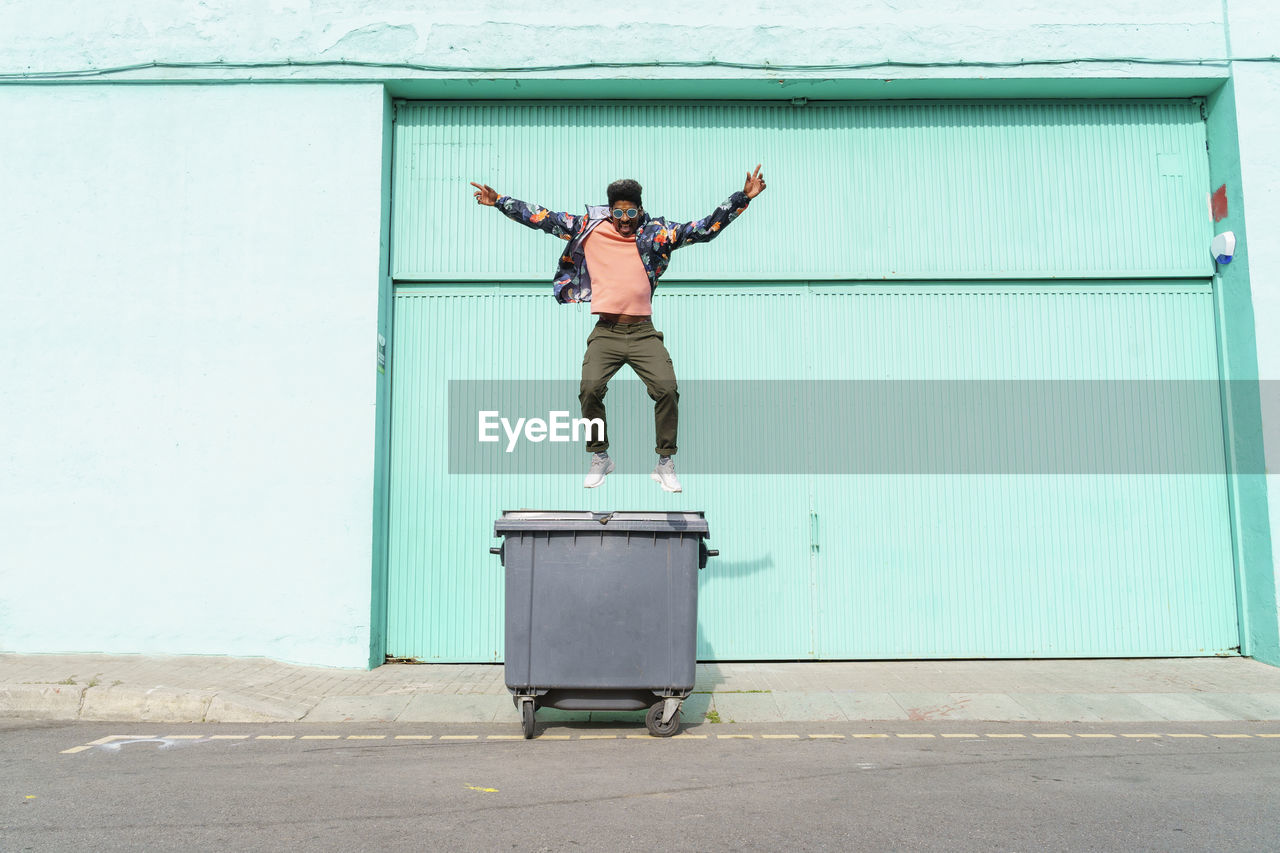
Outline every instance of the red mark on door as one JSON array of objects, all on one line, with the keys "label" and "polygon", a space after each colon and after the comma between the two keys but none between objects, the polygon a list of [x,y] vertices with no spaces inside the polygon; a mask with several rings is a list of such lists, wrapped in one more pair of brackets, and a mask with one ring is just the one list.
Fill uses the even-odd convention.
[{"label": "red mark on door", "polygon": [[1217,189],[1212,195],[1211,200],[1211,211],[1214,221],[1219,222],[1228,216],[1228,206],[1225,183]]}]

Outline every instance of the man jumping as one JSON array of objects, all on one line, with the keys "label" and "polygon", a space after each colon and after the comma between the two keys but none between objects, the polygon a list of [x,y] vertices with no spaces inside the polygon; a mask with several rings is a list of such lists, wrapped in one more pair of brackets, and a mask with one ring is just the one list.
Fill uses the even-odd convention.
[{"label": "man jumping", "polygon": [[617,180],[607,187],[608,206],[587,205],[585,216],[551,211],[498,193],[489,186],[472,182],[478,204],[497,207],[510,219],[570,242],[560,259],[553,283],[555,298],[561,303],[590,301],[598,322],[588,338],[582,369],[579,399],[583,418],[605,422],[604,434],[588,439],[586,450],[593,454],[584,487],[596,488],[615,467],[607,452],[609,446],[604,398],[609,381],[623,365],[630,365],[643,382],[654,402],[657,464],[651,476],[666,492],[682,492],[671,457],[677,452],[678,390],[673,365],[660,333],[652,325],[651,295],[669,263],[671,252],[685,245],[709,241],[737,217],[766,186],[759,165],[747,177],[745,185],[702,220],[678,224],[644,213],[640,184],[630,179]]}]

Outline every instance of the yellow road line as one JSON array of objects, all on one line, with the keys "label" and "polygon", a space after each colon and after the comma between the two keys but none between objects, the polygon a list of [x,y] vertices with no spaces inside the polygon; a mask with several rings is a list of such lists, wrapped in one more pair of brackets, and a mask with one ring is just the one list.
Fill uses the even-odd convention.
[{"label": "yellow road line", "polygon": [[[1123,733],[1081,732],[1074,733],[1052,732],[1017,733],[1011,732],[982,734],[958,732],[930,733],[913,732],[887,733],[864,732],[847,734],[818,732],[809,734],[767,733],[758,734],[736,733],[699,734],[681,733],[670,739],[703,740],[759,739],[763,740],[840,739],[850,738],[945,739],[1022,739],[1026,738],[1053,739],[1124,739],[1195,738],[1240,739],[1263,738],[1280,739],[1280,732],[1250,734],[1246,733],[1143,732]],[[314,734],[310,735],[272,734],[251,735],[247,734],[171,734],[163,736],[164,740],[180,741],[217,740],[227,741],[253,739],[258,740],[382,740],[392,737],[397,740],[488,741],[512,741],[524,739],[522,735],[499,734],[483,736],[474,734],[458,735]],[[558,741],[581,740],[612,740],[623,739],[645,741],[665,740],[646,734],[543,734],[536,739]],[[60,754],[77,754],[99,746],[121,741],[141,741],[162,739],[154,735],[135,734],[131,735],[109,735],[91,742],[62,750]]]},{"label": "yellow road line", "polygon": [[138,735],[110,735],[98,739],[89,743],[64,750],[59,754],[75,754],[90,749],[95,746],[102,745],[119,740],[144,739],[150,739],[156,737],[151,735],[144,736]]}]

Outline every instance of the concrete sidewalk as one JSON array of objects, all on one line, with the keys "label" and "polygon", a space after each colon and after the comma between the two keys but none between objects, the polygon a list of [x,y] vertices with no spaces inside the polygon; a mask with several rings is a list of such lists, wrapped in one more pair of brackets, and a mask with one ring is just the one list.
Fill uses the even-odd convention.
[{"label": "concrete sidewalk", "polygon": [[[1239,657],[1176,659],[727,663],[698,665],[696,691],[682,711],[686,726],[708,719],[726,723],[928,720],[1015,722],[1280,721],[1280,669]],[[366,671],[288,665],[267,659],[194,656],[0,655],[0,716],[53,720],[189,722],[354,722],[456,723],[519,722],[499,665],[389,665]],[[618,716],[543,709],[539,718],[583,720]]]}]

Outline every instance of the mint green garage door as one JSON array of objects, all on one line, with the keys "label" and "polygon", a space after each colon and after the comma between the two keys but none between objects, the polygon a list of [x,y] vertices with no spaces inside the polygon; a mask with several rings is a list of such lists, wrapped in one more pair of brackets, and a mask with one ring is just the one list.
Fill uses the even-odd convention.
[{"label": "mint green garage door", "polygon": [[[1088,104],[522,105],[399,104],[396,122],[393,203],[394,309],[388,655],[430,661],[501,661],[503,576],[488,548],[496,515],[511,509],[705,509],[720,556],[700,576],[699,656],[702,660],[1190,655],[1233,653],[1239,643],[1222,444],[1203,124],[1197,102]],[[485,473],[483,457],[450,452],[450,381],[562,380],[562,385],[530,384],[525,415],[575,408],[572,389],[592,319],[587,306],[558,306],[545,283],[563,244],[472,204],[469,179],[556,209],[578,210],[618,176],[641,180],[648,209],[668,217],[696,218],[727,196],[762,161],[770,189],[716,241],[678,252],[653,305],[682,382],[681,496],[662,494],[644,473],[652,451],[650,404],[638,382],[621,382],[610,394],[613,454],[625,467],[599,490],[583,491],[580,472],[541,475]],[[1099,423],[1122,438],[1094,443]],[[1137,434],[1124,419],[1135,414],[1149,420]]]}]

